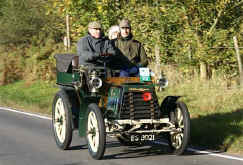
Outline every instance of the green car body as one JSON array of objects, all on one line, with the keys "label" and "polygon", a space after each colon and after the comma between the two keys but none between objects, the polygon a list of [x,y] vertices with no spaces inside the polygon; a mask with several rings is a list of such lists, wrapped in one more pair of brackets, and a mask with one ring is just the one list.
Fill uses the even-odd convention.
[{"label": "green car body", "polygon": [[[182,102],[178,102],[179,96],[168,96],[159,104],[155,88],[157,84],[153,80],[150,76],[130,77],[126,78],[114,77],[114,74],[108,74],[107,68],[97,67],[92,68],[81,66],[73,66],[72,61],[76,55],[57,55],[57,84],[61,91],[57,93],[53,102],[53,114],[52,121],[54,136],[58,147],[62,149],[67,149],[71,143],[73,130],[78,130],[80,137],[87,137],[89,152],[94,159],[100,159],[104,156],[106,136],[109,135],[117,138],[122,145],[133,145],[148,140],[153,141],[159,138],[163,135],[168,138],[169,145],[176,154],[182,154],[186,148],[190,134],[190,117],[186,105]],[[167,80],[159,84],[165,85]],[[145,67],[143,71],[148,73]]]}]

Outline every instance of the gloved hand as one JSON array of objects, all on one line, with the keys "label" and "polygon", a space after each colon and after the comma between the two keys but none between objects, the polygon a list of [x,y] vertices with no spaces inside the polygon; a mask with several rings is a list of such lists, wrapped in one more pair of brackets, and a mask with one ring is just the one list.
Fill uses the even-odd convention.
[{"label": "gloved hand", "polygon": [[103,57],[107,57],[112,56],[112,54],[106,53],[101,53],[100,56]]}]

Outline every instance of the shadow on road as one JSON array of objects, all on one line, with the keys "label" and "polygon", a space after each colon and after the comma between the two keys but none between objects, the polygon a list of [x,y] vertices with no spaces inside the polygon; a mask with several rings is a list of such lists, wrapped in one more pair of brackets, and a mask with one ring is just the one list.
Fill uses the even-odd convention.
[{"label": "shadow on road", "polygon": [[191,145],[194,146],[200,146],[209,149],[216,150],[220,152],[226,152],[232,145],[235,142],[239,139],[239,137],[243,136],[243,124],[239,124],[243,122],[243,109],[238,109],[233,112],[227,113],[217,113],[210,115],[204,116],[200,116],[191,120]]},{"label": "shadow on road", "polygon": [[122,148],[120,150],[116,150],[116,152],[112,152],[115,154],[109,154],[111,155],[106,154],[103,159],[105,160],[110,159],[121,159],[134,158],[151,156],[162,155],[162,154],[166,155],[170,155],[171,153],[170,149],[167,146],[159,145],[152,143],[148,143],[142,146],[125,146],[121,147],[121,144],[118,142],[108,143],[107,145],[107,148],[120,147]]},{"label": "shadow on road", "polygon": [[79,145],[77,146],[72,146],[67,149],[68,150],[76,150],[87,149],[87,145]]}]

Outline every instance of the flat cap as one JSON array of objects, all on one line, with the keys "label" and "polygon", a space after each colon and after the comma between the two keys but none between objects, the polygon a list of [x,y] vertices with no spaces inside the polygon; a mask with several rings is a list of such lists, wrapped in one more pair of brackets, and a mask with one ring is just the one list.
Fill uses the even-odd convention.
[{"label": "flat cap", "polygon": [[101,25],[100,22],[96,21],[92,21],[94,22],[90,22],[88,25],[88,28],[94,28],[101,29]]},{"label": "flat cap", "polygon": [[131,28],[130,21],[128,19],[125,19],[121,20],[119,24],[120,28],[126,28],[124,27],[128,28]]}]

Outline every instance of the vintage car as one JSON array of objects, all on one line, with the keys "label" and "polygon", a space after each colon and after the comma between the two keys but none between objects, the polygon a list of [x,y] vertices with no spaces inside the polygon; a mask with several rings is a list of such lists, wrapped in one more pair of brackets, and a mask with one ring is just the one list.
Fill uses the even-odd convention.
[{"label": "vintage car", "polygon": [[163,76],[159,81],[155,81],[148,68],[140,68],[139,77],[119,77],[118,71],[107,68],[106,65],[102,66],[78,65],[78,57],[73,54],[56,54],[57,68],[57,84],[60,89],[56,94],[53,101],[52,112],[52,128],[55,140],[58,147],[63,150],[68,149],[72,140],[72,134],[73,130],[78,130],[80,137],[85,137],[87,140],[88,149],[91,156],[95,159],[102,159],[106,146],[106,136],[115,137],[123,145],[133,145],[142,144],[147,141],[157,141],[163,138],[167,141],[173,152],[178,155],[183,154],[187,146],[190,135],[190,116],[186,105],[182,102],[178,100],[180,96],[169,96],[165,97],[160,106],[159,104],[155,88],[157,86],[164,87],[167,85],[167,81]]}]

